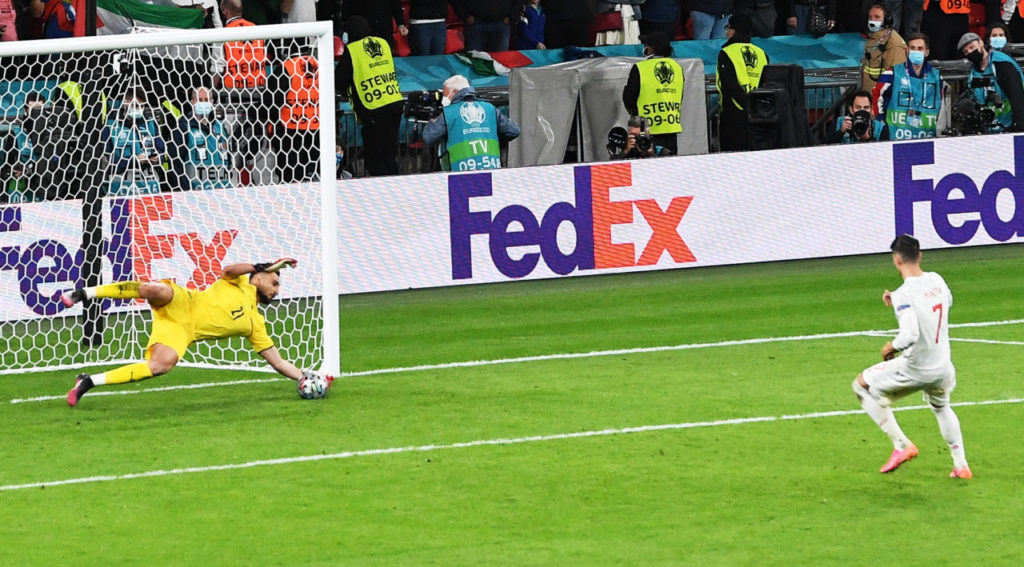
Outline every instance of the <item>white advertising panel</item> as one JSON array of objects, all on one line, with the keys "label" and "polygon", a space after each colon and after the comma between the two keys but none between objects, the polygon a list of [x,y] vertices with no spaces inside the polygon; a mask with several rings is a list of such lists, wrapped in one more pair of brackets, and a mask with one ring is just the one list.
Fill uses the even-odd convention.
[{"label": "white advertising panel", "polygon": [[[103,206],[104,281],[149,280],[168,279],[189,288],[204,289],[219,277],[222,266],[238,262],[270,261],[286,256],[298,258],[298,270],[286,272],[287,285],[282,285],[280,298],[318,296],[322,293],[319,190],[318,186],[255,187],[106,199]],[[80,285],[82,232],[81,201],[0,206],[0,320],[16,320],[58,315],[77,315],[82,307],[66,308],[59,302],[59,294]]]},{"label": "white advertising panel", "polygon": [[339,278],[341,293],[348,293],[783,260],[883,252],[898,233],[912,233],[928,248],[1024,241],[1024,181],[1016,176],[1018,161],[1024,160],[1024,137],[994,135],[900,143],[877,143],[503,170],[488,173],[440,174],[349,181],[339,184]]}]

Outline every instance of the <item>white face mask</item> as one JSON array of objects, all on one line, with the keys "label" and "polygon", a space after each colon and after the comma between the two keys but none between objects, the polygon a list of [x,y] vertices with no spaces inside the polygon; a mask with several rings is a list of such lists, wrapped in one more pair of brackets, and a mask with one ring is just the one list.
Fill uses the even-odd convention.
[{"label": "white face mask", "polygon": [[450,105],[452,101],[451,100],[448,96],[443,96],[441,100],[442,106],[446,107]]},{"label": "white face mask", "polygon": [[194,110],[196,115],[201,117],[209,115],[213,113],[214,108],[212,103],[208,101],[199,101],[194,104]]},{"label": "white face mask", "polygon": [[869,20],[868,23],[868,30],[871,32],[876,32],[881,30],[883,25],[883,21]]},{"label": "white face mask", "polygon": [[144,109],[138,106],[134,105],[129,105],[126,113],[128,117],[138,120],[144,118]]}]

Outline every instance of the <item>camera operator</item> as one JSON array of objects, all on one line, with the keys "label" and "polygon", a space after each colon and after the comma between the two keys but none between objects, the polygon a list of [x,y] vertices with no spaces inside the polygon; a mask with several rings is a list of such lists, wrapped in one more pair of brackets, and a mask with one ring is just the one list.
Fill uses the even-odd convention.
[{"label": "camera operator", "polygon": [[928,37],[922,33],[913,33],[908,40],[908,62],[896,65],[883,73],[876,84],[873,93],[876,104],[876,114],[885,120],[888,140],[904,140],[936,137],[938,120],[942,99],[942,83],[939,70],[933,67],[925,60],[930,51]]},{"label": "camera operator", "polygon": [[446,171],[471,171],[501,168],[500,143],[510,141],[520,136],[520,127],[514,121],[501,113],[494,105],[477,99],[475,91],[463,75],[454,75],[444,82],[442,101],[443,111],[424,126],[422,141],[428,145],[437,145],[442,169]]},{"label": "camera operator", "polygon": [[987,51],[980,37],[973,33],[965,33],[958,42],[958,49],[971,64],[966,86],[970,91],[970,97],[977,106],[990,109],[995,114],[992,123],[987,125],[984,131],[991,133],[1010,131],[1016,132],[1024,131],[1024,73],[1013,58],[999,51]]},{"label": "camera operator", "polygon": [[851,143],[876,141],[883,138],[884,123],[874,119],[871,111],[872,103],[871,93],[865,90],[861,90],[854,93],[852,97],[846,113],[842,120],[837,121],[837,128],[833,133],[829,134],[826,140],[827,143]]},{"label": "camera operator", "polygon": [[[642,116],[632,116],[627,123],[627,128],[624,147],[618,152],[613,153],[610,147],[609,149],[611,159],[617,160],[622,159],[634,159],[669,156],[674,155],[669,149],[655,143],[654,139],[647,127],[647,120]],[[609,132],[609,146],[613,146],[613,134],[619,134],[616,130],[623,130],[619,128]]]}]

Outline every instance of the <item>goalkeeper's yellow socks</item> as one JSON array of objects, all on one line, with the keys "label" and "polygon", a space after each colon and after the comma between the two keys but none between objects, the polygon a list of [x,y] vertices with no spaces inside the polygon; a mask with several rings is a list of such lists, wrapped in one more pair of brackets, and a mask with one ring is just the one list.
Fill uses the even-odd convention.
[{"label": "goalkeeper's yellow socks", "polygon": [[142,282],[134,281],[128,281],[101,285],[83,289],[86,298],[102,298],[123,299],[140,298],[139,289]]},{"label": "goalkeeper's yellow socks", "polygon": [[148,362],[141,362],[131,364],[103,373],[91,376],[92,383],[97,386],[107,384],[121,384],[140,381],[152,377],[153,373],[149,366]]}]

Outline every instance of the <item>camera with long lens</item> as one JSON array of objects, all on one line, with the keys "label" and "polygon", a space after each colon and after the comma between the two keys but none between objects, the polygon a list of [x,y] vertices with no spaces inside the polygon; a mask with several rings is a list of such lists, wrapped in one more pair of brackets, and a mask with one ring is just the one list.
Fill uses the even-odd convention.
[{"label": "camera with long lens", "polygon": [[870,129],[872,120],[870,112],[866,110],[860,110],[852,114],[851,121],[851,131],[856,138],[862,138]]},{"label": "camera with long lens", "polygon": [[408,96],[405,107],[405,115],[415,120],[424,121],[432,120],[443,112],[442,95],[441,91],[429,91],[425,90],[412,93]]},{"label": "camera with long lens", "polygon": [[[991,88],[991,77],[979,77],[973,79],[953,104],[950,116],[950,126],[943,130],[942,136],[962,136],[989,133],[998,125],[996,111],[1002,109],[1004,102],[997,92]],[[987,88],[985,100],[983,104],[975,100],[973,93],[974,88]]]},{"label": "camera with long lens", "polygon": [[645,132],[637,133],[634,139],[636,148],[643,154],[645,154],[650,151],[653,145],[653,141],[651,135]]}]

